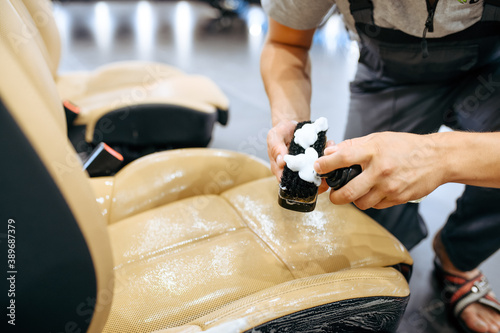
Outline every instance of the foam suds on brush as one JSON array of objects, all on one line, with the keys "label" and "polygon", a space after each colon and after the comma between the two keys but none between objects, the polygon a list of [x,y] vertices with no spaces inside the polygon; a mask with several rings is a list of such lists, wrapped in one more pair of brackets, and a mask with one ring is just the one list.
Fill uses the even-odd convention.
[{"label": "foam suds on brush", "polygon": [[[304,180],[300,178],[299,173],[292,170],[286,165],[285,165],[280,185],[281,189],[285,190],[288,197],[293,198],[303,199],[306,201],[316,197],[318,189],[315,183]],[[311,147],[318,153],[318,158],[322,156],[326,143],[326,130],[323,130],[316,133],[316,140]],[[292,139],[289,148],[289,155],[296,156],[294,155],[304,154],[306,149]],[[295,129],[295,133],[307,124],[312,124],[308,121],[299,123]]]},{"label": "foam suds on brush", "polygon": [[309,122],[305,122],[301,127],[297,126],[296,131],[295,129],[293,142],[305,149],[304,153],[285,155],[284,160],[289,169],[298,173],[299,177],[303,180],[308,182],[313,183],[317,186],[321,186],[321,179],[315,172],[313,167],[314,163],[318,158],[322,152],[318,152],[311,147],[318,139],[318,133],[325,132],[328,128],[328,122],[326,118],[320,117],[313,123]]},{"label": "foam suds on brush", "polygon": [[326,118],[320,117],[313,123],[307,123],[299,129],[296,130],[294,134],[294,142],[306,149],[312,146],[316,141],[318,137],[318,133],[322,131],[326,131],[328,128],[328,123]]},{"label": "foam suds on brush", "polygon": [[321,178],[318,176],[313,167],[314,163],[318,158],[318,154],[314,148],[310,147],[306,149],[304,154],[294,155],[285,155],[284,160],[289,168],[293,171],[298,173],[301,179],[308,182],[313,183],[317,186],[321,186]]}]

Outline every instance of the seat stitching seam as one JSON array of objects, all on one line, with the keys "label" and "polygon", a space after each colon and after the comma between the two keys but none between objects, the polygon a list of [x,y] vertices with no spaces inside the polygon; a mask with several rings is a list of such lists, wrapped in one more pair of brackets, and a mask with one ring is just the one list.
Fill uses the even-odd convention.
[{"label": "seat stitching seam", "polygon": [[180,244],[169,247],[168,246],[157,250],[145,255],[138,258],[127,261],[121,264],[114,267],[115,270],[120,269],[126,266],[142,261],[146,261],[152,259],[156,257],[160,257],[164,255],[175,254],[175,252],[179,251],[183,248],[190,246],[199,242],[208,241],[206,240],[217,238],[223,235],[238,231],[243,229],[245,227],[238,227],[224,230],[216,234],[205,237],[199,237],[193,240],[189,241],[181,242]]},{"label": "seat stitching seam", "polygon": [[222,198],[229,204],[238,215],[246,226],[261,242],[265,244],[265,245],[278,259],[287,269],[290,273],[293,278],[296,279],[298,278],[292,271],[288,264],[284,261],[284,259],[275,252],[264,239],[262,239],[246,221],[245,219],[239,210],[237,210],[235,206],[225,197],[221,195],[218,195]]}]

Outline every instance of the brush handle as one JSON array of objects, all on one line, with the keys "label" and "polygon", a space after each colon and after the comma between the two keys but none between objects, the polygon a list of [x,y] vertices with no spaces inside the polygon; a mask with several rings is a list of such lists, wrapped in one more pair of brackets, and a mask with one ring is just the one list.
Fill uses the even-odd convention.
[{"label": "brush handle", "polygon": [[351,180],[357,176],[363,171],[360,165],[355,165],[345,168],[337,169],[326,174],[320,175],[321,178],[326,178],[327,183],[333,190],[337,190],[341,188]]}]

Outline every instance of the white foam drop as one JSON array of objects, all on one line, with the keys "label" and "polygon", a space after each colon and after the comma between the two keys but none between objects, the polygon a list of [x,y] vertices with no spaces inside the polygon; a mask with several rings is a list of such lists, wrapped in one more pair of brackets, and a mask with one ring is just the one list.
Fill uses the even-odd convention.
[{"label": "white foam drop", "polygon": [[313,183],[317,186],[321,186],[321,178],[318,176],[313,167],[314,163],[318,158],[318,154],[314,148],[310,147],[306,149],[304,154],[292,155],[285,155],[284,160],[290,170],[294,171],[299,173],[299,177],[305,181]]},{"label": "white foam drop", "polygon": [[324,117],[320,117],[313,123],[304,125],[294,133],[294,141],[305,149],[306,149],[315,143],[317,139],[317,134],[322,131],[326,131],[328,128],[328,120]]},{"label": "white foam drop", "polygon": [[321,132],[319,131],[324,131],[328,130],[328,121],[325,117],[321,117],[317,119],[313,124],[316,129],[317,133]]},{"label": "white foam drop", "polygon": [[316,141],[318,137],[318,132],[325,131],[328,129],[328,120],[324,117],[320,117],[313,123],[304,125],[294,133],[294,141],[305,149],[305,154],[294,155],[285,155],[284,159],[289,169],[299,173],[299,177],[305,181],[313,183],[320,187],[321,179],[316,173],[313,166],[315,161],[318,159],[318,154],[315,149],[311,147]]},{"label": "white foam drop", "polygon": [[211,328],[203,332],[210,333],[220,333],[235,332],[239,332],[246,329],[248,326],[248,320],[245,318],[240,318],[235,320],[221,324],[217,326]]}]

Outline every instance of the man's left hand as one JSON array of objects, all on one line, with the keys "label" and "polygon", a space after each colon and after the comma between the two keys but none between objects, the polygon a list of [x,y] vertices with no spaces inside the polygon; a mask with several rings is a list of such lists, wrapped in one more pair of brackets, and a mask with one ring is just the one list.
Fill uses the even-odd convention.
[{"label": "man's left hand", "polygon": [[443,183],[446,171],[441,165],[436,143],[431,135],[422,135],[392,132],[381,132],[362,137],[344,141],[337,145],[325,148],[325,156],[318,159],[315,165],[315,170],[320,174],[325,174],[333,170],[357,164],[361,165],[363,171],[360,175],[353,179],[339,190],[330,192],[330,201],[335,204],[344,204],[352,202],[360,209],[376,208],[381,209],[419,199],[427,195]]}]

